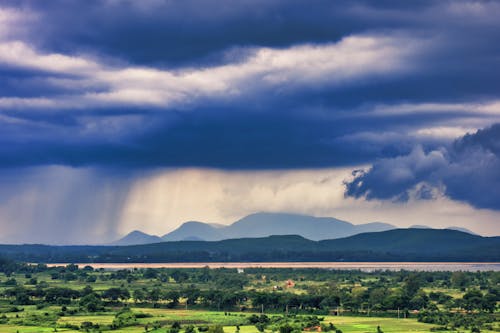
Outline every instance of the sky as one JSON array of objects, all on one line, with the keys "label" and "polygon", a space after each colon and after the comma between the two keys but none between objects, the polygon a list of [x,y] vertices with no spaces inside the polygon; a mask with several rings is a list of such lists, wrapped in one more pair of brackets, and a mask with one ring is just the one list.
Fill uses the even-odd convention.
[{"label": "sky", "polygon": [[107,243],[135,229],[161,236],[189,220],[228,224],[254,212],[285,212],[339,218],[356,224],[379,221],[405,227],[417,224],[438,228],[461,226],[483,235],[500,235],[500,1],[377,1],[173,0],[1,1],[0,7],[0,243],[94,244]]}]

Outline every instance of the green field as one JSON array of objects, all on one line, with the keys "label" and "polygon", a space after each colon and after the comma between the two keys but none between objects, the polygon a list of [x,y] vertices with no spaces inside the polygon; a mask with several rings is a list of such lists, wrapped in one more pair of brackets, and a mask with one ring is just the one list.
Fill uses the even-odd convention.
[{"label": "green field", "polygon": [[283,333],[316,332],[318,328],[334,333],[343,332],[430,332],[437,329],[441,332],[500,332],[500,272],[427,272],[389,271],[367,272],[352,270],[340,271],[320,269],[254,268],[242,270],[218,268],[94,270],[90,267],[80,268],[71,265],[64,267],[49,267],[8,263],[0,271],[0,332],[119,332],[220,333],[220,326],[227,333],[279,332]]},{"label": "green field", "polygon": [[[236,332],[236,327],[233,322],[246,318],[246,314],[242,316],[238,315],[232,315],[235,317],[224,315],[224,312],[189,310],[142,309],[138,308],[134,308],[134,310],[146,312],[154,316],[141,321],[138,325],[113,330],[112,332],[145,332],[145,325],[156,321],[171,322],[175,321],[184,322],[219,324],[223,325],[225,333],[232,333]],[[357,316],[326,316],[323,321],[327,324],[331,322],[344,333],[355,332],[377,332],[377,325],[381,328],[383,332],[404,332],[425,333],[430,332],[430,328],[436,326],[431,324],[420,323],[415,319],[403,319]],[[69,324],[80,325],[84,322],[89,322],[105,324],[109,324],[114,320],[114,315],[111,314],[107,315],[88,315],[66,316],[60,318],[57,322],[57,332],[80,332],[80,330],[63,329],[64,324],[71,323]],[[48,327],[34,326],[32,327],[12,325],[0,325],[0,332],[10,333],[47,332],[54,332],[54,327]],[[240,325],[240,333],[257,333],[259,332],[254,325]],[[155,330],[150,329],[150,332],[168,332],[170,327],[165,327]],[[466,332],[466,330],[449,330],[441,332]],[[499,328],[497,324],[497,330],[482,330],[482,332],[498,332]],[[272,332],[272,330],[266,328],[265,332]],[[182,327],[180,332],[183,333]]]}]

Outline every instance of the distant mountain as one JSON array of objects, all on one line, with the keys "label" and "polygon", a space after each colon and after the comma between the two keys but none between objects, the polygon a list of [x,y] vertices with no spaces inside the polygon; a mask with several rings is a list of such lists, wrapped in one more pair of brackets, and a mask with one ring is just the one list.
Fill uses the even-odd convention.
[{"label": "distant mountain", "polygon": [[468,256],[472,255],[480,257],[495,253],[495,255],[500,256],[500,237],[483,237],[455,230],[443,229],[396,229],[383,232],[373,233],[365,233],[342,239],[320,241],[322,245],[331,250],[356,251],[370,251],[375,252],[427,256],[451,256],[456,255],[458,259],[462,254]]},{"label": "distant mountain", "polygon": [[[444,229],[449,230],[455,230],[470,234],[475,235],[479,235],[466,228],[454,226],[451,226]],[[413,225],[408,228],[419,229],[434,229],[430,227],[425,225]]]},{"label": "distant mountain", "polygon": [[125,262],[129,263],[154,262],[267,262],[283,261],[287,262],[304,261],[457,261],[500,262],[500,237],[481,237],[453,230],[439,229],[396,229],[388,231],[365,233],[339,239],[316,241],[312,241],[296,235],[233,239],[212,242],[200,241],[181,241],[129,246],[57,246],[35,245],[0,245],[0,256],[28,262]]},{"label": "distant mountain", "polygon": [[220,240],[226,238],[221,231],[226,227],[220,225],[215,226],[211,224],[200,222],[194,221],[190,221],[184,223],[178,228],[171,232],[161,237],[163,241],[175,241],[190,240],[195,239],[208,241],[209,240]]},{"label": "distant mountain", "polygon": [[449,226],[451,227],[447,227],[446,229],[451,230],[455,230],[467,233],[474,235],[478,235],[479,234],[475,233],[470,230],[466,228],[454,226]]},{"label": "distant mountain", "polygon": [[412,229],[432,229],[431,227],[424,225],[413,225],[408,228]]},{"label": "distant mountain", "polygon": [[337,219],[329,217],[316,217],[304,215],[280,213],[255,213],[247,216],[239,220],[228,226],[208,224],[200,222],[186,222],[177,229],[163,236],[163,240],[168,241],[176,241],[188,239],[194,237],[208,241],[249,237],[265,237],[273,235],[299,235],[311,240],[333,239],[338,238],[345,237],[365,232],[374,232],[390,230],[396,227],[389,224],[378,222],[356,225]]},{"label": "distant mountain", "polygon": [[160,242],[164,241],[160,237],[152,235],[147,234],[137,230],[131,232],[122,238],[110,244],[113,245],[119,245],[123,246],[130,245],[134,245],[147,244]]},{"label": "distant mountain", "polygon": [[210,225],[216,228],[226,227],[226,225],[217,223],[207,223]]},{"label": "distant mountain", "polygon": [[[227,239],[267,237],[274,235],[298,235],[310,240],[338,239],[362,233],[386,231],[396,229],[393,225],[380,222],[375,222],[357,225],[331,217],[317,217],[297,214],[279,213],[266,213],[262,212],[249,215],[229,225],[193,221],[185,222],[177,229],[160,237],[146,234],[139,231],[134,231],[111,245],[130,245],[154,243],[165,241],[218,241]],[[445,229],[462,231],[474,235],[478,235],[465,228],[455,227],[450,227]],[[409,229],[432,229],[431,227],[424,225],[412,225]]]}]

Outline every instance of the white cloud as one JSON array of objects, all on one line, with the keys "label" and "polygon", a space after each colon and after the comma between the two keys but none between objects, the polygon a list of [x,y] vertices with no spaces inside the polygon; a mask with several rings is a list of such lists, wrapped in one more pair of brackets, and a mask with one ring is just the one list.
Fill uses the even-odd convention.
[{"label": "white cloud", "polygon": [[[360,117],[368,116],[383,117],[389,117],[409,115],[441,115],[450,114],[450,117],[437,118],[432,124],[427,123],[420,126],[418,124],[412,125],[410,129],[406,128],[392,128],[390,133],[381,135],[377,131],[378,139],[374,136],[372,140],[382,141],[390,134],[394,137],[400,136],[401,139],[434,140],[448,140],[453,139],[500,121],[500,101],[495,99],[480,102],[458,103],[403,103],[389,104],[365,105],[352,113]],[[354,139],[368,136],[364,133],[356,133]]]},{"label": "white cloud", "polygon": [[[253,171],[226,171],[202,169],[163,170],[149,176],[138,179],[132,187],[123,208],[121,217],[120,230],[122,234],[137,229],[160,235],[170,231],[185,221],[194,220],[228,224],[246,215],[260,211],[275,212],[289,212],[319,216],[330,216],[357,223],[380,221],[406,227],[415,224],[427,224],[434,227],[463,226],[484,234],[496,234],[496,224],[500,216],[500,212],[474,209],[465,204],[454,202],[441,195],[434,200],[420,200],[412,198],[406,203],[358,200],[344,197],[343,180],[350,177],[351,169],[338,169],[301,170]],[[422,163],[418,168],[427,168]]]},{"label": "white cloud", "polygon": [[475,209],[465,204],[452,201],[439,194],[434,200],[420,200],[412,198],[406,203],[344,198],[342,181],[350,176],[350,169],[287,170],[267,171],[226,171],[207,169],[165,169],[147,174],[114,177],[110,172],[103,172],[91,169],[50,166],[26,169],[4,170],[0,174],[2,185],[0,192],[0,242],[61,243],[104,243],[115,239],[120,235],[136,229],[160,235],[172,230],[187,220],[195,220],[228,224],[248,214],[261,211],[274,212],[288,212],[321,216],[331,216],[355,223],[381,221],[404,227],[416,224],[426,224],[434,227],[461,226],[483,234],[496,235],[500,212]]},{"label": "white cloud", "polygon": [[11,8],[0,8],[0,40],[7,40],[10,38],[15,38],[20,36],[24,34],[28,22],[32,20],[36,17],[35,13],[27,10],[23,10]]},{"label": "white cloud", "polygon": [[404,103],[391,105],[381,104],[369,109],[365,114],[369,114],[381,116],[427,113],[447,113],[464,112],[473,115],[496,116],[500,116],[500,101],[496,100],[492,100],[482,103]]},{"label": "white cloud", "polygon": [[437,126],[435,127],[421,128],[410,134],[414,136],[426,138],[447,139],[452,140],[462,136],[468,133],[474,132],[477,128],[457,126],[458,127],[446,126]]},{"label": "white cloud", "polygon": [[[284,49],[258,48],[246,59],[239,63],[203,68],[189,68],[173,70],[129,66],[125,67],[115,67],[84,56],[53,53],[46,54],[21,41],[4,41],[0,43],[0,64],[15,67],[46,72],[47,83],[74,89],[76,94],[64,94],[54,97],[23,98],[5,97],[0,100],[0,106],[8,108],[22,107],[61,108],[74,108],[119,105],[146,105],[160,107],[178,106],[195,102],[201,98],[225,98],[250,94],[268,89],[278,89],[299,87],[315,87],[323,85],[354,84],[374,76],[395,75],[399,73],[414,70],[415,66],[411,60],[423,49],[424,41],[399,37],[365,36],[349,36],[336,43],[317,45],[301,45]],[[55,77],[62,75],[72,76],[72,79]]]},{"label": "white cloud", "polygon": [[66,74],[71,75],[87,75],[99,69],[99,65],[91,60],[76,56],[68,56],[56,53],[50,54],[43,54],[38,52],[24,42],[18,41],[0,42],[0,63],[7,65],[30,69],[35,69],[49,72]]},{"label": "white cloud", "polygon": [[451,16],[464,22],[470,21],[481,24],[494,24],[498,23],[498,18],[500,14],[500,4],[495,1],[478,1],[475,0],[471,1],[458,1],[444,2],[444,8],[446,13]]}]

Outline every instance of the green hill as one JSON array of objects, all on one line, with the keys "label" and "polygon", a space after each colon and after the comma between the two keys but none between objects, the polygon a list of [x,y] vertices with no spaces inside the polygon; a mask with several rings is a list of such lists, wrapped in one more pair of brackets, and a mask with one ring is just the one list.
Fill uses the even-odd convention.
[{"label": "green hill", "polygon": [[454,230],[418,229],[398,229],[387,231],[354,235],[346,238],[320,241],[312,241],[296,235],[233,239],[218,241],[180,241],[128,246],[56,246],[34,245],[0,245],[0,255],[25,261],[36,262],[220,262],[243,261],[255,262],[284,261],[450,261],[461,261],[496,262],[500,261],[500,237],[482,237]]}]

